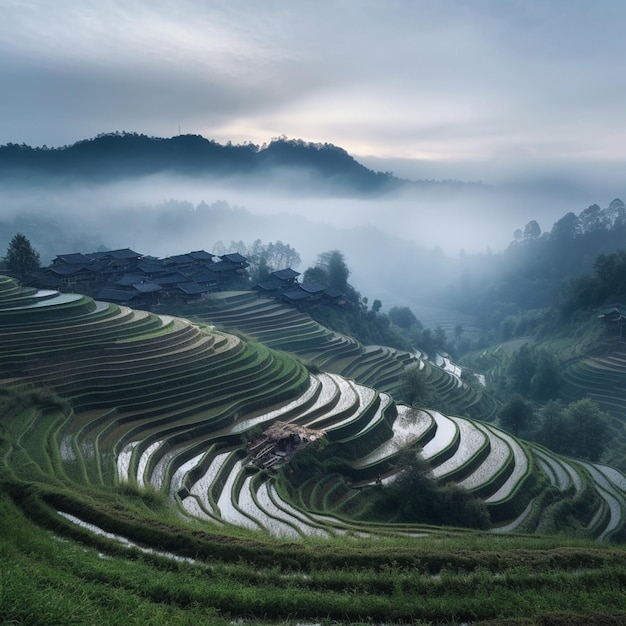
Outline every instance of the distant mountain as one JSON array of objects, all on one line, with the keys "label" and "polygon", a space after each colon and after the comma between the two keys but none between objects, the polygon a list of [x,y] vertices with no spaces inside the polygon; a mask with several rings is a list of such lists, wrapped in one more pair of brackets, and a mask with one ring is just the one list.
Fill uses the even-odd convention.
[{"label": "distant mountain", "polygon": [[328,190],[349,193],[384,193],[412,186],[464,185],[456,182],[410,181],[397,178],[390,173],[376,172],[360,164],[343,149],[328,143],[315,143],[280,138],[262,146],[251,144],[234,145],[230,143],[223,145],[198,135],[181,135],[170,138],[151,137],[135,133],[118,132],[106,134],[58,148],[34,147],[12,143],[0,146],[0,181],[14,181],[38,179],[50,181],[89,181],[98,182],[164,173],[198,177],[259,179],[274,175],[281,177],[282,181],[297,186],[315,181]]}]

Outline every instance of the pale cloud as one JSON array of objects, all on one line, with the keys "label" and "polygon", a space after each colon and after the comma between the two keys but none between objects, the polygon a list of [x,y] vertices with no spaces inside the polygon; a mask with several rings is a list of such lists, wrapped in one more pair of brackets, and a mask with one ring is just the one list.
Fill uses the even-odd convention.
[{"label": "pale cloud", "polygon": [[592,3],[575,0],[564,2],[478,0],[471,2],[456,0],[330,0],[326,2],[274,0],[255,4],[245,1],[86,0],[5,0],[0,3],[0,79],[3,91],[0,142],[61,145],[112,130],[129,130],[170,137],[180,129],[223,141],[263,143],[278,135],[335,143],[357,156],[432,160],[436,163],[475,163],[487,169],[481,179],[490,179],[490,169],[512,162],[559,165],[572,161],[625,161],[626,155],[622,117],[626,96],[623,78],[626,41],[621,31],[626,15],[626,5],[617,0]]}]

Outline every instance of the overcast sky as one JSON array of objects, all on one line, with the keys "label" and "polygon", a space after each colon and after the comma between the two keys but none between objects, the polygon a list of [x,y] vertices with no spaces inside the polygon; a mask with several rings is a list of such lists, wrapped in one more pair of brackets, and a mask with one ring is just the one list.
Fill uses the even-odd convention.
[{"label": "overcast sky", "polygon": [[279,135],[340,145],[358,158],[387,158],[400,175],[494,181],[511,170],[567,172],[585,163],[601,174],[626,162],[626,79],[626,3],[620,0],[303,0],[176,0],[0,0],[0,143],[60,146],[104,132],[123,130],[168,137],[179,133],[196,133],[220,141],[264,143]]}]

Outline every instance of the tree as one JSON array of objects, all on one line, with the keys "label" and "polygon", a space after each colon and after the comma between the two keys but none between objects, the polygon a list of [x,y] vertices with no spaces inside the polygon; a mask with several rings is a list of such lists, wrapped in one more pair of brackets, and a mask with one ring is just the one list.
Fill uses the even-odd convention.
[{"label": "tree", "polygon": [[567,453],[567,448],[564,433],[566,433],[565,418],[565,409],[559,400],[551,400],[542,408],[540,416],[540,427],[537,432],[536,441],[541,444],[558,453]]},{"label": "tree", "polygon": [[426,375],[422,372],[416,363],[407,367],[402,374],[401,378],[402,382],[402,395],[405,401],[411,406],[420,405],[424,406],[433,401],[433,390],[427,379]]},{"label": "tree", "polygon": [[611,228],[618,228],[622,226],[626,223],[626,207],[620,199],[614,199],[605,210],[606,218]]},{"label": "tree", "polygon": [[270,242],[267,247],[268,264],[276,269],[285,269],[289,267],[293,268],[299,266],[301,262],[300,254],[291,246],[279,240],[275,242]]},{"label": "tree", "polygon": [[596,204],[590,206],[579,214],[580,225],[583,232],[586,233],[590,233],[598,230],[607,228],[609,225],[603,210]]},{"label": "tree", "polygon": [[401,451],[396,457],[397,479],[388,487],[384,488],[387,498],[383,501],[387,504],[386,509],[397,510],[399,519],[409,522],[417,522],[441,525],[462,526],[485,529],[489,528],[490,522],[486,504],[474,495],[454,483],[448,483],[441,486],[434,480],[432,471],[428,463],[418,451],[409,448]]},{"label": "tree", "polygon": [[250,279],[252,283],[257,283],[268,279],[273,269],[268,265],[267,259],[265,255],[261,255],[257,261],[256,266],[252,266],[252,264],[250,264],[254,269],[250,273]]},{"label": "tree", "polygon": [[418,320],[409,307],[403,306],[402,307],[394,306],[389,311],[388,316],[392,323],[408,331],[413,325],[418,323]]},{"label": "tree", "polygon": [[530,381],[530,394],[533,399],[542,402],[557,397],[562,381],[561,371],[558,363],[554,356],[545,350],[541,350],[536,357],[536,365],[535,372]]},{"label": "tree", "polygon": [[514,394],[509,402],[504,406],[499,415],[501,426],[512,433],[517,436],[522,432],[528,429],[531,424],[533,417],[533,410],[531,405],[519,394]]},{"label": "tree", "polygon": [[582,233],[582,229],[580,219],[573,212],[569,212],[554,224],[550,234],[552,240],[560,242],[569,243]]},{"label": "tree", "polygon": [[[249,276],[252,283],[259,282],[265,280],[275,271],[299,265],[301,261],[300,255],[294,248],[280,240],[264,244],[260,239],[256,239],[252,244],[247,245],[242,241],[231,241],[228,252],[238,252],[247,258],[249,265]],[[216,254],[221,255],[226,253],[226,248],[221,241],[215,244],[214,249]]]},{"label": "tree", "polygon": [[422,456],[419,450],[408,448],[404,448],[397,454],[394,464],[398,471],[396,480],[385,490],[388,497],[386,509],[392,507],[398,511],[400,518],[406,521],[432,522],[436,514],[436,504],[438,487],[429,464]]},{"label": "tree", "polygon": [[538,239],[541,235],[541,228],[536,220],[532,220],[527,223],[524,229],[524,233],[523,235],[525,240],[531,240]]},{"label": "tree", "polygon": [[317,266],[306,269],[304,273],[303,280],[309,282],[316,282],[324,285],[328,284],[328,276],[326,271],[322,267]]},{"label": "tree", "polygon": [[589,398],[585,398],[569,404],[565,414],[567,438],[569,445],[568,454],[594,462],[598,461],[606,446],[610,416],[601,410],[598,405]]},{"label": "tree", "polygon": [[437,349],[441,351],[447,351],[447,338],[445,330],[441,326],[437,326],[434,332],[434,341]]},{"label": "tree", "polygon": [[509,366],[507,370],[508,386],[510,391],[524,395],[528,395],[530,389],[532,377],[535,375],[536,367],[529,347],[525,344],[518,349],[513,355]]},{"label": "tree", "polygon": [[361,299],[360,293],[353,288],[348,282],[350,271],[346,263],[343,253],[337,250],[333,250],[318,254],[318,258],[315,266],[306,270],[304,274],[304,280],[308,281],[312,280],[326,286],[335,288],[342,292],[347,300],[355,304],[359,303]]},{"label": "tree", "polygon": [[21,233],[17,233],[10,241],[4,260],[4,267],[15,275],[21,283],[25,283],[28,276],[40,268],[40,255],[32,246],[29,240]]},{"label": "tree", "polygon": [[344,255],[339,250],[333,250],[322,253],[318,256],[318,266],[322,267],[327,272],[329,286],[342,290],[348,289],[348,279],[350,272],[345,261]]},{"label": "tree", "polygon": [[547,403],[541,412],[541,425],[537,434],[536,440],[557,453],[589,460],[594,462],[598,461],[605,449],[607,444],[610,416],[601,410],[597,404],[587,397],[564,407],[559,401],[551,401]]}]

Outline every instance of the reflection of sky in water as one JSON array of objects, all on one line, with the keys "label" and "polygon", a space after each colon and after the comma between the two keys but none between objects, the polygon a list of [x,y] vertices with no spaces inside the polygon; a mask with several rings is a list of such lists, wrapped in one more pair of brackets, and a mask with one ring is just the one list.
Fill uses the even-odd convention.
[{"label": "reflection of sky in water", "polygon": [[13,307],[9,307],[3,308],[3,310],[40,308],[45,307],[66,304],[80,300],[84,296],[77,294],[68,294],[60,293],[55,296],[51,295],[57,292],[51,291],[47,292],[38,292],[35,297],[39,297],[44,296],[44,298],[33,303],[23,304]]}]

